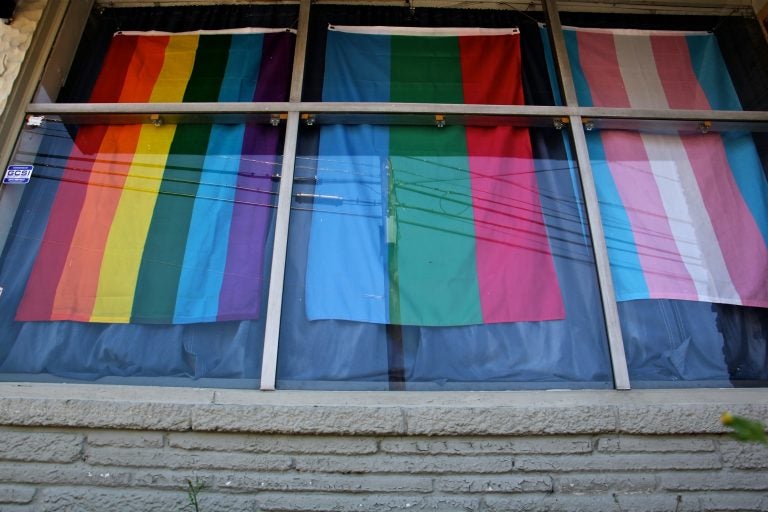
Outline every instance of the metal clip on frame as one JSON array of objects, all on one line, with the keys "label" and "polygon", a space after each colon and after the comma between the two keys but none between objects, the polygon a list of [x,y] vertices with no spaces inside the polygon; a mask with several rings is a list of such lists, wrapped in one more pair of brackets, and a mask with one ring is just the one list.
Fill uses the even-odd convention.
[{"label": "metal clip on frame", "polygon": [[270,119],[270,124],[275,127],[279,126],[281,123],[281,121],[287,120],[288,116],[286,113],[281,113],[279,114],[271,114]]},{"label": "metal clip on frame", "polygon": [[561,117],[559,118],[554,118],[553,121],[553,125],[555,129],[559,131],[561,130],[570,122],[568,117]]},{"label": "metal clip on frame", "polygon": [[313,126],[315,123],[316,119],[314,114],[306,114],[306,113],[301,115],[301,118],[306,126]]}]

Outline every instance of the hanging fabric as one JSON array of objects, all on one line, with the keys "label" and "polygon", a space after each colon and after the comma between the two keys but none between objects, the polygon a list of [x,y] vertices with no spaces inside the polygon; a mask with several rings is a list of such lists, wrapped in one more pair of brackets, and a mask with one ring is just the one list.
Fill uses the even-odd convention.
[{"label": "hanging fabric", "polygon": [[[601,129],[587,135],[618,300],[657,298],[694,300],[729,304],[768,307],[768,184],[751,134],[740,132],[674,134]],[[742,110],[715,37],[710,33],[566,28],[565,36],[580,105],[644,109]]]},{"label": "hanging fabric", "polygon": [[[61,177],[40,248],[15,319],[19,321],[66,320],[113,323],[191,323],[258,318],[261,305],[264,251],[280,132],[269,125],[241,124],[88,125],[80,129]],[[91,102],[198,102],[279,101],[285,97],[295,35],[283,29],[242,29],[179,34],[130,32],[115,34],[91,95]]]},{"label": "hanging fabric", "polygon": [[[407,325],[439,326],[563,319],[564,308],[542,213],[529,133],[526,128],[461,126],[432,127],[414,126],[337,125],[321,128],[315,205],[310,236],[307,275],[307,314],[310,319],[336,319]],[[407,28],[397,27],[332,27],[328,34],[323,101],[354,101],[512,104],[524,104],[521,72],[520,39],[518,29]]]}]

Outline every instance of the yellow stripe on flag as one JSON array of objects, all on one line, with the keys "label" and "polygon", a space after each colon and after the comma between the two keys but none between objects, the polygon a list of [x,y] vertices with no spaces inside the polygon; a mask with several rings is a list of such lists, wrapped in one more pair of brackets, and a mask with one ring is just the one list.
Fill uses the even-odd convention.
[{"label": "yellow stripe on flag", "polygon": [[[90,322],[126,323],[130,321],[136,283],[147,236],[170,148],[176,131],[176,125],[143,125],[141,131],[134,158],[128,173],[117,210],[111,227],[102,262],[96,299]],[[198,41],[197,35],[171,37],[166,52],[164,64],[150,98],[150,102],[179,102],[183,100],[184,93],[193,68]]]}]

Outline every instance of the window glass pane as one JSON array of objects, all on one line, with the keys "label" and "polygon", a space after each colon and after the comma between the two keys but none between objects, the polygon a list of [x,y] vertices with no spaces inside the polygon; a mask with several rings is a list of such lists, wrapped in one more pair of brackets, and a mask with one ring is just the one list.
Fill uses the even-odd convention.
[{"label": "window glass pane", "polygon": [[768,200],[766,135],[735,131],[704,133],[661,129],[657,131],[595,130],[587,135],[605,231],[631,375],[635,386],[674,381],[692,385],[706,380],[712,386],[767,382],[766,340],[768,336]]},{"label": "window glass pane", "polygon": [[730,18],[663,16],[621,16],[563,13],[564,35],[578,100],[581,106],[634,108],[639,109],[748,110],[768,110],[768,101],[763,93],[768,85],[768,47],[755,20],[735,17]]},{"label": "window glass pane", "polygon": [[0,371],[7,379],[21,373],[26,380],[37,374],[88,380],[109,377],[155,377],[253,379],[259,376],[273,213],[283,129],[265,124],[148,124],[74,125],[47,118],[42,126],[25,128],[12,163],[34,166],[29,183],[4,184],[0,203],[3,249],[0,264],[0,302]]},{"label": "window glass pane", "polygon": [[[295,37],[284,29],[294,27],[298,13],[298,6],[259,5],[210,6],[152,8],[97,8],[91,14],[63,88],[60,69],[70,65],[65,51],[55,47],[51,63],[43,77],[35,101],[83,102],[232,101],[286,101],[288,89],[274,80],[289,80]],[[191,74],[198,87],[185,93],[183,82]],[[149,32],[155,36],[138,38],[134,31]],[[252,86],[257,79],[263,85],[255,93]],[[185,37],[177,36],[169,38],[167,33],[185,33]],[[155,81],[164,88],[151,88]],[[265,83],[275,84],[265,91]],[[200,75],[202,65],[206,73]]]},{"label": "window glass pane", "polygon": [[301,134],[294,189],[278,368],[278,385],[283,388],[500,389],[563,387],[609,387],[612,383],[592,253],[575,165],[570,159],[567,138],[555,129],[514,127],[365,125],[326,125],[305,128]]},{"label": "window glass pane", "polygon": [[[467,27],[501,29],[517,28],[520,32],[508,46],[494,44],[490,48],[508,52],[507,72],[514,72],[525,85],[507,93],[522,92],[522,97],[514,97],[514,104],[541,105],[553,105],[555,101],[552,93],[545,49],[538,24],[544,18],[537,3],[526,13],[501,5],[501,10],[479,9],[450,9],[421,7],[411,10],[402,7],[325,5],[312,5],[303,95],[304,101],[385,101],[380,93],[367,94],[362,91],[360,97],[340,96],[333,97],[323,93],[326,57],[336,47],[350,48],[346,41],[359,39],[342,31],[329,31],[328,26],[379,26],[420,28],[439,27],[443,30],[452,27]],[[364,53],[376,47],[360,47],[358,52],[342,54],[335,53],[337,57],[346,56],[339,64],[357,66],[355,59],[364,59],[366,72],[379,73],[390,67],[386,60],[395,58],[398,43],[407,45],[413,33],[393,37],[395,53],[378,54],[374,57]],[[406,100],[413,102],[473,103],[470,97],[462,99],[445,95],[445,88],[435,87],[437,83]],[[449,84],[459,70],[454,66],[445,66],[447,54],[443,53],[440,61],[434,58],[424,71],[430,71]],[[473,80],[482,82],[488,78],[482,75],[482,58],[473,57],[472,48],[463,48],[464,60],[455,63],[475,64],[476,68],[468,67],[464,70],[473,76]],[[509,104],[508,100],[498,97],[487,97],[480,103]],[[398,89],[392,89],[393,101],[407,101],[398,97]],[[434,51],[434,47],[424,47],[423,53]]]}]

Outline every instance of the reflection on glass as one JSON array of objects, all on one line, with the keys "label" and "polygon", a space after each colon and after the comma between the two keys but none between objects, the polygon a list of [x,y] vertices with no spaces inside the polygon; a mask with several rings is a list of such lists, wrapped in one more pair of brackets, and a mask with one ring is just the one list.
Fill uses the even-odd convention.
[{"label": "reflection on glass", "polygon": [[0,283],[3,287],[2,330],[0,373],[44,373],[87,380],[107,376],[246,378],[258,377],[265,305],[268,239],[275,196],[273,176],[277,174],[280,130],[264,124],[96,125],[73,126],[47,119],[43,127],[26,130],[13,162],[35,165],[30,184],[5,186],[0,204],[7,236],[0,266]]},{"label": "reflection on glass", "polygon": [[643,381],[767,381],[766,341],[768,337],[768,229],[768,185],[765,172],[765,136],[741,132],[713,133],[657,133],[602,129],[587,135],[619,307],[631,376],[641,386]]},{"label": "reflection on glass", "polygon": [[[610,372],[590,246],[579,195],[579,187],[563,135],[556,131],[499,126],[404,126],[392,125],[326,125],[304,131],[300,137],[290,234],[278,368],[278,386],[380,387],[394,389],[500,389],[522,387],[609,387]],[[327,32],[322,101],[352,101],[523,104],[532,92],[524,87],[522,69],[535,60],[521,58],[521,37],[517,29],[362,27],[332,27]]]},{"label": "reflection on glass", "polygon": [[[501,389],[541,387],[610,387],[610,370],[591,250],[575,169],[567,157],[563,134],[550,130],[511,128],[360,126],[311,127],[302,134],[296,174],[281,332],[278,380],[282,387],[429,389]],[[527,148],[528,158],[495,153],[487,146],[467,157],[465,141],[480,134],[487,140],[503,136],[506,148]]]}]

